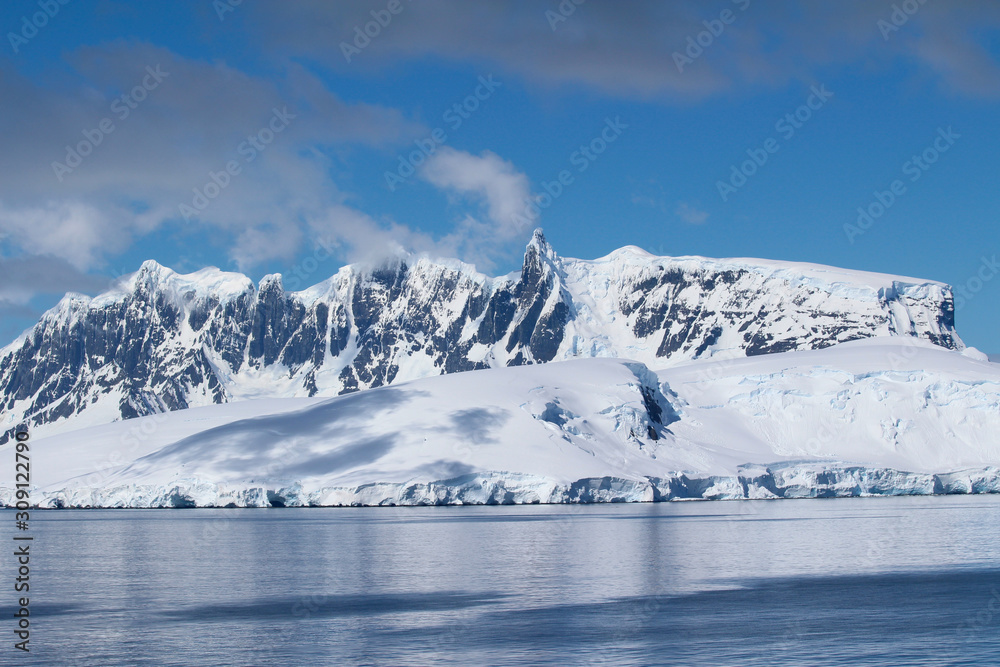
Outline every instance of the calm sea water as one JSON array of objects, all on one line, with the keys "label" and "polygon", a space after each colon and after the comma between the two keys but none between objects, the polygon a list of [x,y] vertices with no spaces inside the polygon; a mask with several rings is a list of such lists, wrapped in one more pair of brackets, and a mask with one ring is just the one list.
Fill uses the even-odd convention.
[{"label": "calm sea water", "polygon": [[[13,650],[12,587],[3,583],[0,663],[61,666],[168,665],[732,665],[1000,665],[1000,496],[576,506],[330,509],[48,511],[33,513],[31,656]],[[5,583],[14,578],[10,548],[0,564]],[[3,511],[0,520],[12,525],[13,514]]]}]

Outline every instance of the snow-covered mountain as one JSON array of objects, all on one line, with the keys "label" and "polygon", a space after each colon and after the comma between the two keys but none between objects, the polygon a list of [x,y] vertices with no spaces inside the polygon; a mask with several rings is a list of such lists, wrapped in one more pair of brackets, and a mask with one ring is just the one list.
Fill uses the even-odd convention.
[{"label": "snow-covered mountain", "polygon": [[[787,352],[740,359],[695,361],[655,373],[639,361],[583,359],[543,365],[461,373],[423,379],[332,398],[262,399],[154,415],[33,441],[34,500],[44,506],[143,507],[645,501],[679,498],[751,498],[1000,492],[1000,367],[973,350],[951,351],[910,337],[884,337],[841,344],[822,350]],[[0,476],[0,503],[13,503],[13,481]]]},{"label": "snow-covered mountain", "polygon": [[280,274],[265,277],[257,287],[246,276],[209,269],[182,276],[151,261],[110,291],[93,298],[69,294],[20,338],[0,351],[0,399],[6,418],[2,443],[14,423],[27,422],[42,435],[159,412],[254,398],[332,396],[417,378],[468,370],[539,363],[581,357],[619,357],[662,368],[694,359],[740,357],[793,350],[819,349],[854,339],[887,336],[915,337],[953,350],[965,347],[955,332],[951,289],[941,283],[811,265],[759,260],[656,257],[630,246],[594,261],[560,258],[537,231],[527,248],[521,272],[493,279],[460,262],[411,257],[378,267],[346,266],[328,280],[300,292],[285,292]]}]

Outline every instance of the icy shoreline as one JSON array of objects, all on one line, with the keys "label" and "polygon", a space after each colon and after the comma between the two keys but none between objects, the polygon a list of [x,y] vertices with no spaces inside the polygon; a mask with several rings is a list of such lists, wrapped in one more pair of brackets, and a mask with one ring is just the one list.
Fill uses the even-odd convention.
[{"label": "icy shoreline", "polygon": [[[273,488],[257,485],[239,486],[193,481],[160,488],[152,485],[129,485],[107,489],[74,489],[47,493],[32,505],[40,509],[183,508],[334,507],[497,505],[540,504],[585,504],[631,502],[661,502],[679,500],[736,500],[975,494],[1000,493],[1000,466],[936,474],[907,472],[884,468],[811,466],[782,466],[748,466],[737,475],[690,476],[683,474],[667,478],[626,479],[614,477],[586,478],[566,485],[524,474],[476,474],[427,483],[373,483],[351,488],[324,488],[306,492],[299,484]],[[11,508],[14,500],[13,489],[1,488],[0,505]]]}]

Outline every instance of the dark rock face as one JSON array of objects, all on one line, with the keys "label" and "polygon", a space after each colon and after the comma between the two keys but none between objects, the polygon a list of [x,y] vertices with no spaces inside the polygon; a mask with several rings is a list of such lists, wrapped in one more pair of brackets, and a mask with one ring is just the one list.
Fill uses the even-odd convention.
[{"label": "dark rock face", "polygon": [[948,348],[962,347],[954,329],[954,306],[949,288],[936,284],[893,283],[891,288],[843,289],[789,272],[725,261],[659,258],[622,251],[594,263],[558,258],[538,232],[527,247],[520,276],[488,278],[462,265],[437,264],[421,258],[394,262],[371,270],[348,266],[328,281],[303,292],[286,293],[279,276],[268,276],[256,287],[246,277],[209,270],[182,277],[150,261],[121,288],[96,298],[68,296],[23,337],[0,352],[0,403],[11,419],[37,425],[73,418],[81,425],[251,397],[335,395],[422,376],[597,355],[637,358],[654,366],[710,355],[719,348],[749,355],[822,347],[875,334],[916,336]]}]

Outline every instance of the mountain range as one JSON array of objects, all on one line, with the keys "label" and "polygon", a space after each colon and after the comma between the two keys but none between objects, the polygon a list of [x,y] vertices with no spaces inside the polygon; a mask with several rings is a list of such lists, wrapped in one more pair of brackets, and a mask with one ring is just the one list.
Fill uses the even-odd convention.
[{"label": "mountain range", "polygon": [[12,424],[26,423],[41,436],[167,411],[260,398],[329,397],[435,375],[590,357],[628,358],[660,370],[695,360],[740,358],[798,350],[818,350],[857,339],[905,336],[958,352],[965,347],[955,330],[952,289],[939,282],[782,261],[655,256],[630,245],[596,260],[563,259],[537,230],[526,249],[521,271],[492,278],[459,261],[405,255],[377,265],[347,265],[327,280],[299,292],[285,291],[280,274],[268,275],[256,285],[246,276],[210,268],[184,275],[150,261],[97,297],[69,293],[33,327],[0,351],[0,396],[7,426],[0,444],[8,440]]}]

